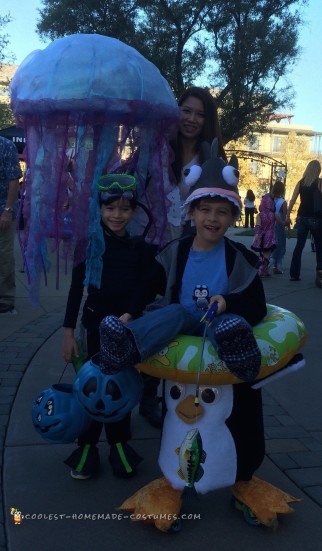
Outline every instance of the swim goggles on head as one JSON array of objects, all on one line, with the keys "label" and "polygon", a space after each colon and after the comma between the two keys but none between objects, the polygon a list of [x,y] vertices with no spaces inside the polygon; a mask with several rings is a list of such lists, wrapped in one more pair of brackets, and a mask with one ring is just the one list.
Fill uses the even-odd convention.
[{"label": "swim goggles on head", "polygon": [[121,197],[130,200],[136,197],[136,181],[134,176],[126,174],[107,174],[99,178],[97,187],[101,201],[106,201],[112,198]]}]

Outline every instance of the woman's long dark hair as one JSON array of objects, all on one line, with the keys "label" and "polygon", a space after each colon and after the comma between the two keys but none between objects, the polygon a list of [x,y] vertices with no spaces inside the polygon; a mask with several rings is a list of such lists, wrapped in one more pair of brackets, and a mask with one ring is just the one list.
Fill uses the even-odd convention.
[{"label": "woman's long dark hair", "polygon": [[[200,87],[190,87],[182,94],[178,101],[178,105],[180,106],[184,103],[186,99],[192,96],[198,98],[203,104],[205,117],[203,130],[196,144],[195,154],[200,153],[200,163],[204,163],[204,159],[201,156],[200,146],[203,141],[212,142],[216,136],[218,140],[218,156],[223,158],[227,162],[226,154],[223,145],[222,136],[219,121],[217,107],[215,99],[208,90]],[[179,181],[181,176],[182,164],[182,145],[180,132],[178,132],[176,141],[171,144],[174,151],[174,160],[172,168],[177,183]]]},{"label": "woman's long dark hair", "polygon": [[253,202],[255,199],[255,195],[253,191],[249,189],[246,194],[246,198],[250,201]]}]

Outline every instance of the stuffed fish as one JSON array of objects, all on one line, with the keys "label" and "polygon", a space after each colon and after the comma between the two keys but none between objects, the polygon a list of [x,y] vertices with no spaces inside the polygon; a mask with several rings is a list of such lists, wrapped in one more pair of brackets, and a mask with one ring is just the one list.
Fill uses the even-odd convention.
[{"label": "stuffed fish", "polygon": [[206,458],[206,453],[202,447],[202,440],[198,429],[194,429],[188,431],[180,447],[175,450],[179,457],[179,467],[178,474],[180,478],[186,481],[186,485],[184,489],[183,495],[188,494],[197,494],[194,484],[201,479],[204,473],[201,463],[204,463]]}]

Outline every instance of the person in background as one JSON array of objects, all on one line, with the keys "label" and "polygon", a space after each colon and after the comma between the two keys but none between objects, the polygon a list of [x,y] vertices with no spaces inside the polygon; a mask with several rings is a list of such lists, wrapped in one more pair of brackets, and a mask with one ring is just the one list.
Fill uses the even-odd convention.
[{"label": "person in background", "polygon": [[18,207],[18,201],[19,179],[22,175],[19,163],[18,153],[15,145],[9,140],[0,136],[0,314],[4,314],[14,312],[16,291],[15,278],[14,242],[16,226],[16,219]]},{"label": "person in background", "polygon": [[257,215],[255,229],[255,236],[251,248],[253,250],[260,254],[260,262],[259,273],[260,277],[269,277],[269,260],[273,251],[276,247],[275,240],[275,204],[271,193],[267,193],[262,197],[259,208],[259,214]]},{"label": "person in background", "polygon": [[169,202],[168,215],[168,241],[180,237],[182,234],[184,224],[181,207],[190,193],[190,186],[185,183],[185,174],[192,165],[201,165],[204,161],[201,145],[204,141],[211,143],[215,137],[218,139],[218,156],[227,161],[226,155],[224,150],[216,103],[215,99],[206,89],[199,87],[191,87],[186,90],[179,99],[178,104],[180,108],[179,127],[176,142],[172,144],[174,155],[174,161],[171,168],[173,184],[170,193],[166,196]]},{"label": "person in background", "polygon": [[[125,324],[141,315],[145,306],[154,296],[150,290],[149,280],[155,261],[155,247],[145,242],[143,237],[137,236],[131,237],[126,229],[133,216],[137,205],[136,192],[136,182],[134,177],[126,174],[110,174],[99,178],[98,193],[101,217],[101,224],[105,245],[105,249],[102,259],[102,271],[100,289],[89,284],[81,322],[86,331],[87,351],[89,358],[100,351],[99,325],[103,318],[110,314],[115,315]],[[109,461],[115,476],[130,477],[136,473],[136,468],[141,459],[127,442],[131,438],[130,421],[130,412],[121,421],[104,425],[110,449]],[[71,477],[84,480],[99,472],[100,460],[97,445],[103,427],[102,423],[93,420],[88,431],[78,438],[78,447],[65,462],[71,469]],[[72,362],[73,355],[78,356],[79,351],[74,332],[83,295],[86,265],[85,260],[73,269],[64,322],[63,358],[67,362]],[[159,420],[161,426],[161,414],[156,395],[156,388],[159,383],[158,379],[146,376],[144,383],[143,397],[140,406],[145,414],[154,412],[154,421]]]},{"label": "person in background", "polygon": [[281,180],[276,180],[272,189],[272,194],[275,204],[275,234],[276,248],[271,255],[271,259],[273,262],[273,274],[283,274],[283,261],[286,251],[286,233],[285,229],[287,225],[286,219],[287,209],[287,203],[284,198],[285,192],[285,185]]},{"label": "person in background", "polygon": [[301,178],[295,188],[287,210],[286,220],[289,221],[291,212],[298,197],[300,197],[300,205],[298,210],[296,222],[297,236],[297,241],[293,253],[290,268],[290,281],[299,281],[301,272],[301,262],[302,252],[306,242],[309,233],[310,231],[314,239],[316,259],[316,270],[315,283],[317,287],[322,288],[322,213],[315,212],[314,205],[314,193],[321,190],[321,181],[319,178],[321,171],[321,163],[317,160],[311,160],[308,164]]},{"label": "person in background", "polygon": [[255,204],[255,196],[252,190],[248,190],[244,199],[245,215],[245,228],[249,227],[254,228],[254,224]]}]

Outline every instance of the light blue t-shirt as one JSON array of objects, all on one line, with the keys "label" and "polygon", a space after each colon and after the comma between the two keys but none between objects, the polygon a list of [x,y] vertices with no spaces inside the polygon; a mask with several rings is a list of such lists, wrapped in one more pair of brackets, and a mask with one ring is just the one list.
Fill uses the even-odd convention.
[{"label": "light blue t-shirt", "polygon": [[219,294],[226,294],[228,291],[228,278],[226,268],[224,238],[216,246],[209,250],[205,251],[190,251],[183,275],[182,284],[179,296],[180,303],[199,319],[203,316],[209,302],[210,297]]}]

